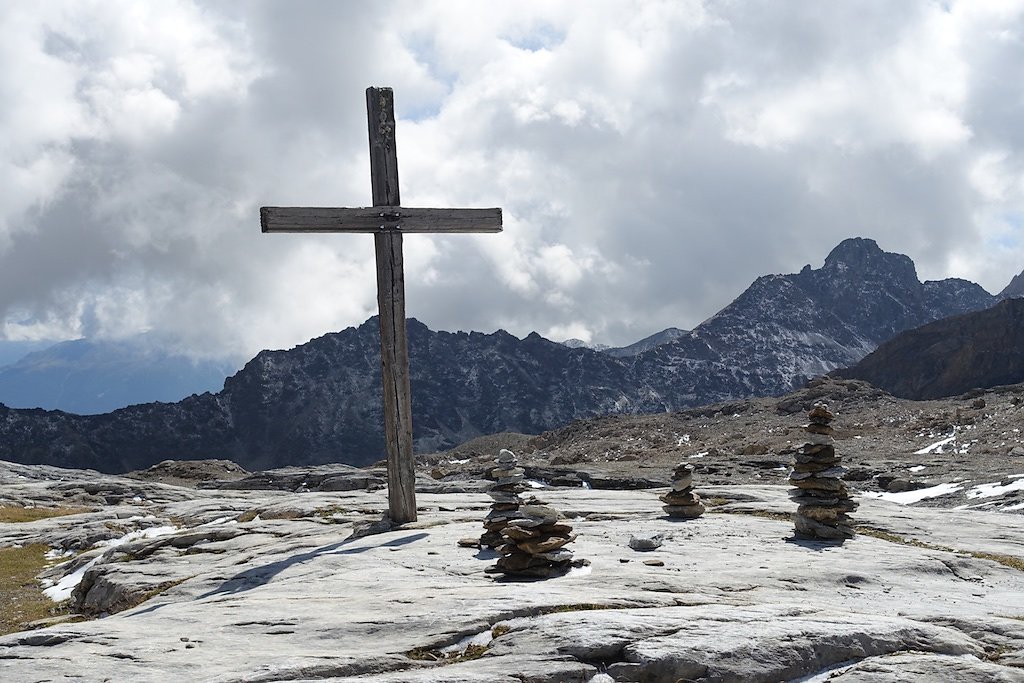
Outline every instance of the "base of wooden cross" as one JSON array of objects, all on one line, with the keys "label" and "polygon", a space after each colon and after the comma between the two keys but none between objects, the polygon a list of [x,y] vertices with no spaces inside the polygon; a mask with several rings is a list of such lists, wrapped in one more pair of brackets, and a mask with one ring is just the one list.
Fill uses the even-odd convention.
[{"label": "base of wooden cross", "polygon": [[404,271],[402,251],[402,235],[398,233],[375,234],[375,245],[378,281],[378,294],[385,432],[387,456],[389,512],[392,521],[398,524],[416,521],[415,480],[415,460],[413,451],[411,401],[404,291]]}]

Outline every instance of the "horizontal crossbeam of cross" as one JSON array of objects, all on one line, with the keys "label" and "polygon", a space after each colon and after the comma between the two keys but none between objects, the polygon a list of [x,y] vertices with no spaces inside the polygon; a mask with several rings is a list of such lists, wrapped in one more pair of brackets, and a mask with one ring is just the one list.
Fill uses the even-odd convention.
[{"label": "horizontal crossbeam of cross", "polygon": [[393,206],[378,206],[357,208],[301,207],[261,207],[260,212],[262,233],[333,233],[338,232],[371,233],[394,231],[405,233],[496,233],[502,231],[502,213],[500,208],[420,208]]}]

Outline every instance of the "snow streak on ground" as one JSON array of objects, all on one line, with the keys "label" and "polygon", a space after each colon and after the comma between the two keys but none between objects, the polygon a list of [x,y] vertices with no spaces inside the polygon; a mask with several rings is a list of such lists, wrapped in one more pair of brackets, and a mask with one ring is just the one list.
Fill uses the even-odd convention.
[{"label": "snow streak on ground", "polygon": [[955,434],[951,436],[930,445],[920,450],[914,452],[915,455],[922,455],[934,453],[942,453],[943,446],[952,442],[957,438]]},{"label": "snow streak on ground", "polygon": [[964,493],[969,498],[983,498],[999,496],[1010,492],[1024,490],[1024,475],[1020,475],[1015,480],[1007,484],[996,482],[977,485]]},{"label": "snow streak on ground", "polygon": [[[52,586],[44,589],[44,594],[55,602],[61,602],[70,598],[73,590],[81,581],[86,571],[99,561],[104,555],[100,554],[75,571],[63,577],[59,582]],[[153,538],[174,533],[179,529],[174,526],[159,526],[132,532],[119,538],[98,542],[95,547],[105,547],[112,548],[131,541],[147,538]]]},{"label": "snow streak on ground", "polygon": [[895,493],[881,492],[865,492],[861,495],[871,498],[877,498],[906,505],[912,504],[927,499],[941,496],[961,490],[963,488],[961,484],[955,483],[943,483],[935,486],[909,491]]}]

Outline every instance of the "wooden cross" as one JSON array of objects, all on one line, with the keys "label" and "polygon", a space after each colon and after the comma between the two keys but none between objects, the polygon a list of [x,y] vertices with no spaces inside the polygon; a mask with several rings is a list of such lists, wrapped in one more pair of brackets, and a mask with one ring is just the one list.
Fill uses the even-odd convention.
[{"label": "wooden cross", "polygon": [[401,207],[400,202],[392,89],[370,87],[366,91],[373,207],[362,208],[264,207],[260,209],[262,231],[310,233],[343,232],[374,233],[375,243],[381,345],[385,432],[388,457],[389,514],[394,524],[416,520],[415,485],[415,464],[412,446],[412,429],[402,247],[402,233],[443,232],[447,233],[500,232],[502,228],[501,209],[442,209]]}]

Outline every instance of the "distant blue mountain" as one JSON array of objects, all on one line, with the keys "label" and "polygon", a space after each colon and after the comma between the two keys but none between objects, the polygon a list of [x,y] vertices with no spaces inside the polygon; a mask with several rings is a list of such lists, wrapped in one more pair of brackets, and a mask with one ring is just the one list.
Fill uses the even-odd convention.
[{"label": "distant blue mountain", "polygon": [[42,408],[80,414],[98,414],[141,403],[178,401],[194,393],[217,392],[223,388],[224,379],[238,369],[234,364],[225,361],[199,360],[158,349],[144,337],[115,341],[92,341],[83,339],[58,343],[47,348],[31,352],[12,364],[0,367],[0,402],[12,408]]}]

